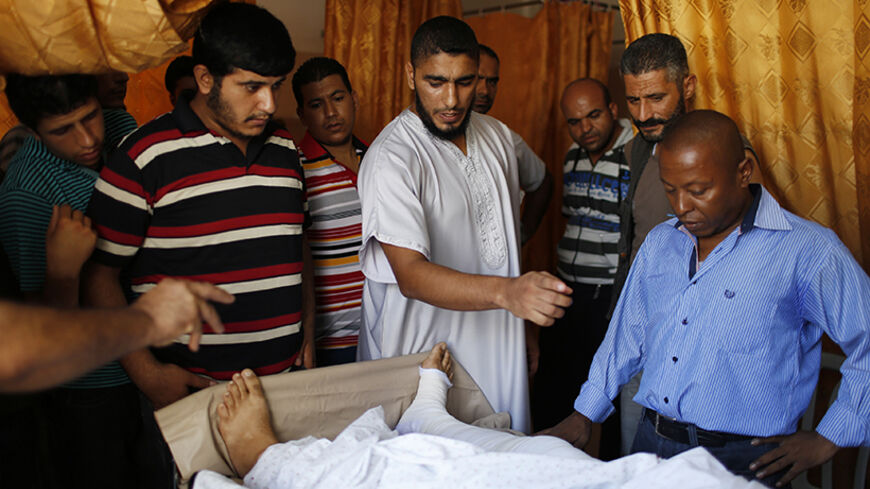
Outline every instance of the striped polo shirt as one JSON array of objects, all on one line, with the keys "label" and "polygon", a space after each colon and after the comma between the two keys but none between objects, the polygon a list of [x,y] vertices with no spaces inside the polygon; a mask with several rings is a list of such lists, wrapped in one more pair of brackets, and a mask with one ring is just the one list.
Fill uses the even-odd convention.
[{"label": "striped polo shirt", "polygon": [[199,352],[188,351],[189,336],[180,337],[170,346],[152,350],[158,359],[216,379],[226,379],[247,366],[262,376],[288,370],[293,364],[301,347],[302,279],[302,233],[308,217],[303,178],[296,147],[289,133],[270,122],[262,134],[249,141],[246,155],[228,139],[207,129],[185,101],[181,100],[172,113],[162,115],[128,136],[100,174],[89,210],[99,235],[93,259],[108,266],[126,269],[133,297],[146,292],[166,277],[177,277],[213,283],[236,296],[234,304],[215,306],[227,329],[223,335],[214,334],[206,325]]},{"label": "striped polo shirt", "polygon": [[[357,345],[361,318],[361,304],[364,279],[357,256],[361,245],[361,206],[357,189],[357,175],[330,155],[310,134],[306,134],[300,145],[300,155],[305,174],[307,194],[312,223],[306,234],[313,255],[315,274],[316,317],[316,347],[323,349],[352,347]],[[353,137],[353,145],[360,162],[368,145]]]},{"label": "striped polo shirt", "polygon": [[[28,135],[10,163],[8,174],[0,187],[0,241],[8,257],[22,292],[38,292],[42,290],[45,278],[45,235],[52,212],[52,205],[68,204],[76,210],[86,211],[97,176],[95,171],[71,161],[58,158],[38,139]],[[120,385],[130,382],[125,373],[117,362],[113,362],[67,385],[73,388],[96,388]],[[136,128],[135,120],[123,110],[110,109],[103,111],[105,129],[104,148],[108,150],[113,148],[124,135],[125,130],[129,132]]]},{"label": "striped polo shirt", "polygon": [[568,218],[564,234],[558,244],[557,253],[558,260],[557,269],[560,276],[569,282],[588,284],[612,284],[618,263],[617,245],[620,234],[619,204],[628,192],[630,171],[622,148],[633,136],[629,121],[621,118],[614,130],[623,129],[613,146],[593,166],[587,151],[573,143],[565,158],[562,213]]}]

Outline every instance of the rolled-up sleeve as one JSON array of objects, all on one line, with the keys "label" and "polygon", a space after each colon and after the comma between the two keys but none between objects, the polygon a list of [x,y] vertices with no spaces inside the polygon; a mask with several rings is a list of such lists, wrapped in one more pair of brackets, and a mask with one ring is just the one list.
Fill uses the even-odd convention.
[{"label": "rolled-up sleeve", "polygon": [[414,174],[418,169],[415,158],[406,151],[393,151],[384,147],[379,147],[374,151],[368,151],[361,166],[358,184],[362,213],[362,244],[360,252],[360,262],[363,273],[369,279],[384,283],[396,283],[396,278],[379,244],[383,243],[416,251],[430,259],[430,240],[420,193],[419,176]]}]

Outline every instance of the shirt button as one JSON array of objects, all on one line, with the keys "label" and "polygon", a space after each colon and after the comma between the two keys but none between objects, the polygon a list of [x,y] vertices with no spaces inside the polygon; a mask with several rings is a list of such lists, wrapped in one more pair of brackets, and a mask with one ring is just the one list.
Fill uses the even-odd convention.
[{"label": "shirt button", "polygon": [[688,323],[688,322],[687,318],[683,318],[681,322],[683,325],[687,325]]},{"label": "shirt button", "polygon": [[674,357],[673,355],[672,360],[675,364],[678,360],[679,359],[675,356]]},{"label": "shirt button", "polygon": [[663,399],[666,404],[670,402],[669,401],[668,397],[664,397],[664,399]]}]

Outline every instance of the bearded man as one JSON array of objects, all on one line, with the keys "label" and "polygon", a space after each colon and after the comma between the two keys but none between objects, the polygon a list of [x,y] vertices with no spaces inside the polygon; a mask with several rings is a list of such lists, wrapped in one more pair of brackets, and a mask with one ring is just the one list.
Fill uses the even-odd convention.
[{"label": "bearded man", "polygon": [[423,23],[414,35],[406,71],[409,86],[415,92],[416,102],[390,123],[373,142],[361,165],[359,184],[363,222],[363,242],[359,259],[366,278],[358,358],[373,359],[427,351],[443,340],[475,380],[496,411],[510,411],[513,428],[527,432],[529,424],[524,318],[547,327],[570,305],[570,287],[546,272],[520,273],[520,189],[537,189],[544,172],[528,172],[519,167],[510,130],[496,119],[471,111],[478,75],[479,45],[471,28],[459,19],[441,16]]},{"label": "bearded man", "polygon": [[[128,375],[158,409],[218,380],[228,380],[244,367],[266,375],[314,365],[313,292],[310,255],[303,240],[303,227],[309,222],[301,164],[291,135],[272,122],[278,91],[294,64],[295,51],[285,25],[266,10],[252,5],[230,3],[214,7],[203,20],[194,39],[193,54],[197,90],[192,99],[181,98],[172,112],[158,117],[130,135],[110,158],[97,183],[88,211],[100,235],[85,282],[86,298],[90,304],[112,308],[125,304],[125,296],[137,296],[151,289],[163,278],[175,276],[210,282],[237,296],[233,304],[216,306],[226,325],[226,333],[220,336],[207,329],[196,353],[187,349],[188,336],[181,337],[168,347],[134,352],[120,359]],[[119,279],[122,267],[125,271],[125,288]]]}]

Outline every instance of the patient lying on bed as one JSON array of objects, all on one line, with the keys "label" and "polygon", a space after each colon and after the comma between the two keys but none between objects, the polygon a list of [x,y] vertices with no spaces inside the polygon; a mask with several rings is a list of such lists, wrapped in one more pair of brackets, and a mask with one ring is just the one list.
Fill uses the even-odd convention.
[{"label": "patient lying on bed", "polygon": [[[402,416],[394,432],[384,423],[382,407],[370,409],[347,428],[333,441],[311,437],[280,444],[272,428],[268,408],[258,379],[249,369],[233,378],[218,409],[220,432],[227,446],[232,463],[248,488],[259,489],[362,487],[372,488],[443,487],[669,487],[680,483],[684,489],[695,487],[762,487],[731,474],[702,449],[693,450],[668,460],[659,461],[652,454],[638,454],[608,463],[597,460],[558,438],[546,436],[527,437],[468,425],[453,418],[445,409],[446,394],[451,385],[452,359],[443,343],[436,346],[421,365],[419,386],[415,400]],[[195,489],[239,487],[227,479],[213,472],[203,471],[196,478]]]}]

